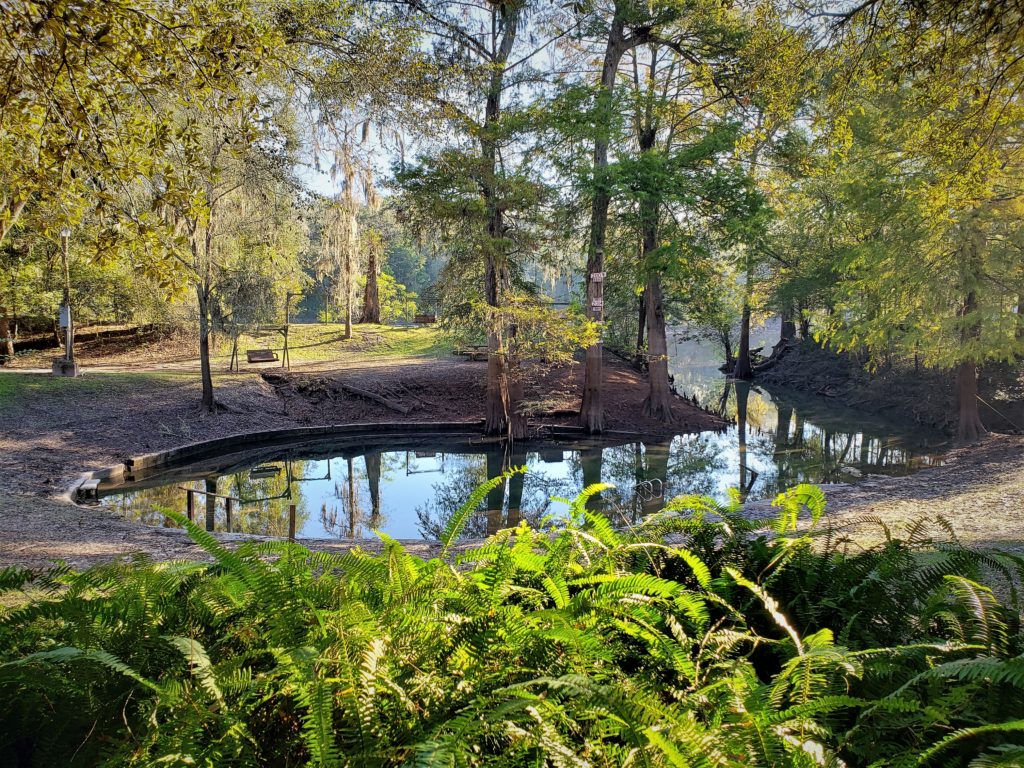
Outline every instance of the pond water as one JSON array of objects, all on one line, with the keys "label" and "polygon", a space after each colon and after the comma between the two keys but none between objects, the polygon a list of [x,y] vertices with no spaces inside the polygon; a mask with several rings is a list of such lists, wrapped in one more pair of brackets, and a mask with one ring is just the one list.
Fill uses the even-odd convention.
[{"label": "pond water", "polygon": [[527,466],[527,474],[514,476],[493,492],[467,526],[465,536],[483,536],[524,519],[534,523],[565,508],[552,496],[572,497],[588,484],[603,480],[617,487],[603,494],[598,506],[620,524],[659,509],[664,500],[683,493],[706,494],[724,500],[735,487],[748,499],[768,498],[792,484],[854,481],[866,474],[902,475],[941,462],[942,436],[843,408],[826,398],[728,383],[717,369],[719,361],[707,344],[681,339],[672,348],[676,388],[734,421],[725,431],[675,436],[671,439],[639,441],[571,441],[521,444],[508,454],[500,444],[485,442],[467,435],[316,442],[271,447],[174,468],[98,489],[101,505],[155,526],[168,524],[160,509],[187,511],[190,488],[194,518],[218,529],[285,537],[292,523],[298,536],[312,538],[357,538],[371,536],[375,528],[399,539],[435,538],[476,486],[510,466]]}]

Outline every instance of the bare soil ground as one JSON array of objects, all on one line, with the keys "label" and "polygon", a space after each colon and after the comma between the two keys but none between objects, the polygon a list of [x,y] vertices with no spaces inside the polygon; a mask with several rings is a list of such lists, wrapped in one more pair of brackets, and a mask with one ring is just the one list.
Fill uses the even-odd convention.
[{"label": "bare soil ground", "polygon": [[[903,477],[869,476],[855,483],[824,485],[830,522],[861,544],[875,543],[885,538],[885,525],[896,537],[917,521],[927,520],[929,530],[939,538],[947,538],[943,524],[948,523],[959,540],[972,546],[1024,553],[1024,436],[991,434],[979,444],[955,449],[944,457],[944,464]],[[758,502],[747,506],[752,513],[767,516],[772,513],[768,502]]]},{"label": "bare soil ground", "polygon": [[[486,394],[486,362],[446,362],[410,369],[403,364],[335,371],[314,374],[268,371],[262,376],[276,391],[282,402],[282,413],[303,425],[383,422],[388,421],[475,421],[483,419]],[[675,398],[673,424],[642,416],[642,405],[648,386],[644,377],[618,358],[607,356],[605,364],[604,404],[607,430],[659,435],[709,430],[724,427],[722,420],[698,409],[685,399]],[[525,396],[533,425],[575,425],[583,382],[582,365],[538,371],[526,381]],[[352,388],[377,394],[396,407],[389,407],[369,398],[352,395]],[[406,415],[395,409],[410,409]]]},{"label": "bare soil ground", "polygon": [[[80,566],[137,551],[159,558],[196,557],[202,555],[180,531],[131,524],[99,509],[78,507],[67,499],[67,490],[83,472],[121,463],[128,457],[210,439],[262,430],[321,424],[479,420],[483,414],[486,364],[435,359],[395,363],[369,360],[357,368],[315,374],[268,372],[265,377],[258,374],[222,375],[216,379],[217,399],[226,409],[213,416],[200,415],[198,377],[180,372],[141,370],[131,373],[93,373],[74,380],[58,380],[42,374],[0,372],[0,566],[15,564],[38,568],[58,558]],[[606,370],[608,429],[670,433],[720,428],[723,422],[680,398],[675,405],[676,423],[670,426],[639,417],[646,386],[641,376],[618,361],[609,359]],[[533,420],[534,425],[573,423],[583,374],[577,366],[546,373],[526,387],[528,397],[551,393]],[[375,393],[410,410],[406,415],[344,389],[343,384]],[[308,542],[324,548],[352,546],[337,542]],[[429,553],[431,544],[415,543],[413,549]]]},{"label": "bare soil ground", "polygon": [[[775,384],[835,399],[845,405],[865,411],[893,415],[951,433],[955,432],[957,413],[953,373],[917,366],[913,360],[894,359],[882,362],[876,370],[869,372],[866,367],[868,361],[850,353],[840,353],[822,348],[811,340],[793,344],[774,366],[758,375],[757,382],[770,385]],[[1024,367],[993,363],[985,366],[979,376],[980,413],[985,426],[992,431],[1007,434],[1024,434]]]}]

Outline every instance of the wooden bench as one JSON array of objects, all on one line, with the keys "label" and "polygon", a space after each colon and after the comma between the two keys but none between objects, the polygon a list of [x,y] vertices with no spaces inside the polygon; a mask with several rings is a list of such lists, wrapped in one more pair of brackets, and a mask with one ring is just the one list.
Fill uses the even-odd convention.
[{"label": "wooden bench", "polygon": [[275,362],[279,360],[277,353],[271,349],[251,349],[247,351],[247,359],[249,363]]},{"label": "wooden bench", "polygon": [[487,345],[471,345],[469,346],[453,350],[453,354],[467,357],[472,361],[478,361],[487,359],[489,353]]},{"label": "wooden bench", "polygon": [[432,324],[436,322],[436,316],[433,314],[416,314],[414,317],[414,324]]}]

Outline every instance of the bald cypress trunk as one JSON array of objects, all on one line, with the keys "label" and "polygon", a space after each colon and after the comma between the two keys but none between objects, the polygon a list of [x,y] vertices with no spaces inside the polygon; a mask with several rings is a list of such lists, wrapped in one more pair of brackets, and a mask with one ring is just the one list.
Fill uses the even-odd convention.
[{"label": "bald cypress trunk", "polygon": [[[583,487],[585,488],[602,482],[603,462],[603,450],[599,445],[581,450],[579,456],[583,479]],[[596,494],[588,499],[587,508],[591,510],[599,510],[604,506],[600,494]]]},{"label": "bald cypress trunk", "polygon": [[381,315],[378,284],[378,273],[379,269],[377,249],[372,243],[367,253],[368,262],[366,272],[366,281],[363,300],[362,312],[359,323],[379,324]]},{"label": "bald cypress trunk", "polygon": [[[622,57],[627,51],[650,38],[649,27],[627,37],[625,19],[629,9],[623,3],[616,3],[604,54],[595,121],[597,130],[594,142],[593,159],[593,193],[591,211],[590,234],[587,252],[587,305],[585,309],[589,318],[600,323],[604,317],[604,260],[608,215],[611,199],[611,181],[608,171],[608,154],[614,107],[613,99],[616,76]],[[604,414],[602,401],[603,343],[598,339],[586,352],[583,390],[580,414],[580,425],[589,433],[600,433],[604,428]]]},{"label": "bald cypress trunk", "polygon": [[381,470],[381,454],[377,452],[371,452],[364,457],[367,475],[371,505],[370,527],[374,530],[379,529],[381,522],[381,507],[380,492]]},{"label": "bald cypress trunk", "polygon": [[737,412],[737,438],[739,465],[739,490],[741,499],[745,500],[751,483],[749,477],[747,453],[747,413],[750,385],[745,382],[737,381],[736,386]]},{"label": "bald cypress trunk", "polygon": [[750,332],[751,310],[749,302],[745,300],[742,312],[739,337],[739,345],[732,377],[739,380],[748,380],[754,377],[750,361]]},{"label": "bald cypress trunk", "polygon": [[[958,442],[975,442],[988,432],[981,421],[978,405],[978,374],[977,363],[973,360],[961,361],[957,369],[958,421],[957,436]],[[971,289],[968,293],[962,309],[962,316],[967,319],[967,324],[961,333],[965,342],[975,339],[980,335],[980,328],[976,320],[969,318],[977,308],[977,300],[975,292]]]},{"label": "bald cypress trunk", "polygon": [[638,298],[638,327],[637,336],[634,354],[634,364],[639,368],[643,369],[645,361],[644,349],[645,345],[646,318],[647,304],[646,286]]},{"label": "bald cypress trunk", "polygon": [[[486,95],[484,123],[480,137],[483,166],[481,186],[486,218],[487,238],[485,250],[485,299],[491,307],[499,308],[510,285],[506,233],[498,183],[498,134],[501,115],[505,68],[517,35],[520,9],[512,4],[496,7],[492,12],[500,17],[500,41],[494,55],[493,66]],[[526,420],[518,410],[521,396],[521,382],[513,382],[509,358],[509,345],[515,329],[507,328],[500,329],[492,326],[488,333],[488,372],[485,414],[485,433],[490,434],[507,434],[512,440],[526,437]]]},{"label": "bald cypress trunk", "polygon": [[12,324],[10,320],[7,307],[0,307],[0,365],[4,365],[13,361],[15,352],[14,347],[13,331]]},{"label": "bald cypress trunk", "polygon": [[957,367],[957,383],[959,414],[958,419],[957,439],[961,442],[972,442],[981,438],[987,431],[981,420],[978,405],[978,383],[977,366],[972,362],[964,362]]},{"label": "bald cypress trunk", "polygon": [[674,396],[670,386],[668,370],[667,337],[660,276],[653,272],[648,279],[647,288],[648,372],[649,391],[643,405],[645,415],[667,422],[673,422],[672,401]]},{"label": "bald cypress trunk", "polygon": [[[501,483],[489,491],[486,498],[486,535],[490,536],[498,532],[502,527],[506,483]],[[489,480],[500,476],[504,470],[503,455],[500,449],[493,448],[486,453],[486,466],[487,476]]]}]

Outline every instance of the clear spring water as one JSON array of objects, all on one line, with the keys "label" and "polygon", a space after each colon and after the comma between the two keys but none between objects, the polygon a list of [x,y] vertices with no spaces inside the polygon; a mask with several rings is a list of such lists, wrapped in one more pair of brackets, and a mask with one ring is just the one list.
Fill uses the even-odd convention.
[{"label": "clear spring water", "polygon": [[620,523],[657,510],[664,499],[683,493],[707,494],[722,499],[735,487],[748,499],[767,498],[796,483],[852,482],[867,474],[902,475],[941,461],[942,437],[845,408],[826,398],[727,383],[718,371],[714,352],[702,344],[680,340],[673,348],[675,386],[736,422],[722,432],[680,435],[670,439],[613,444],[577,443],[526,444],[507,455],[500,445],[448,438],[378,441],[367,450],[351,443],[309,443],[233,456],[222,462],[208,462],[139,483],[101,489],[101,504],[136,520],[156,525],[167,524],[159,508],[186,510],[187,487],[203,492],[194,495],[194,517],[202,525],[209,511],[217,531],[228,528],[226,497],[232,497],[231,530],[275,536],[287,536],[292,505],[297,535],[306,538],[356,538],[370,536],[375,528],[399,539],[434,538],[475,487],[511,466],[528,466],[526,475],[513,477],[489,496],[467,527],[465,536],[482,536],[525,519],[535,522],[562,507],[552,496],[571,497],[588,484],[601,480],[617,486],[601,498],[600,507]]}]

